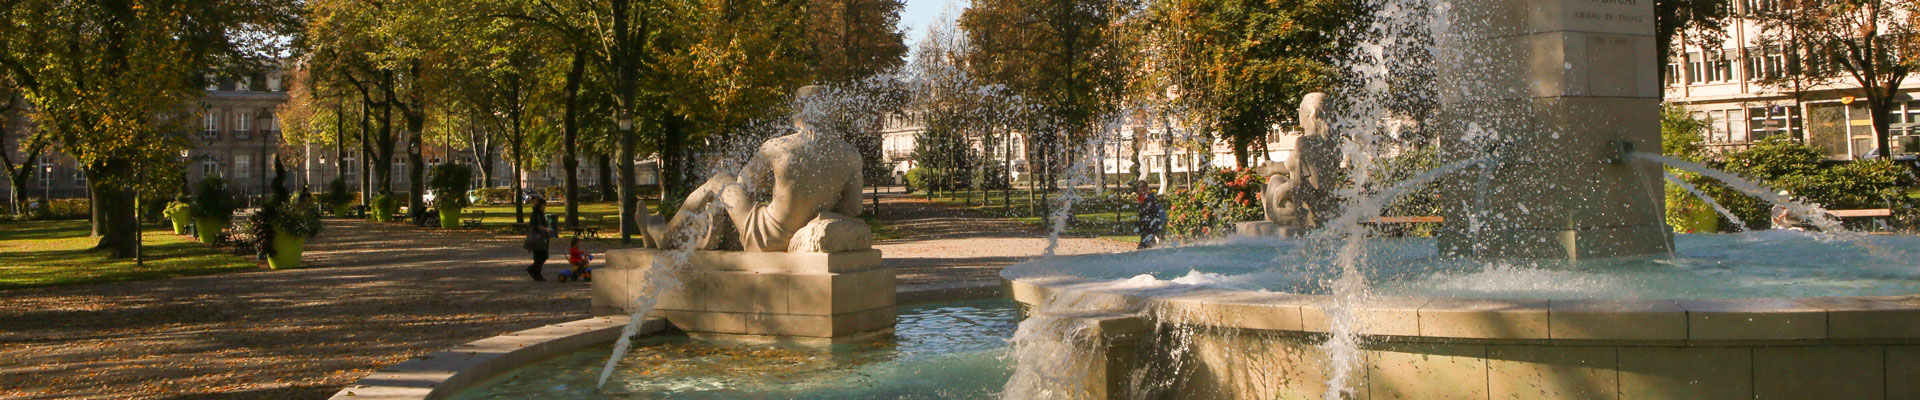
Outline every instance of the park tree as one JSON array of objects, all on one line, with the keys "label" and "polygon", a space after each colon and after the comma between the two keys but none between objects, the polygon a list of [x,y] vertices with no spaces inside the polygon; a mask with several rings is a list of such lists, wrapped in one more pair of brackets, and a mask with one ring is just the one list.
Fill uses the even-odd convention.
[{"label": "park tree", "polygon": [[905,4],[900,0],[810,0],[807,4],[807,28],[814,81],[871,101],[863,105],[864,111],[836,114],[844,121],[836,121],[845,139],[859,150],[864,161],[866,182],[877,183],[888,173],[883,162],[881,129],[886,115],[897,112],[905,95],[900,83],[890,75],[904,65],[904,56],[908,51],[903,34],[898,27],[899,15]]},{"label": "park tree", "polygon": [[1342,0],[1230,0],[1226,1],[1164,0],[1149,6],[1149,25],[1159,31],[1150,33],[1166,58],[1162,65],[1171,83],[1178,86],[1183,94],[1180,99],[1208,131],[1218,132],[1231,143],[1239,168],[1249,167],[1250,149],[1262,144],[1271,127],[1297,117],[1295,108],[1284,106],[1307,94],[1322,88],[1336,75],[1332,65],[1342,48],[1336,35],[1357,14],[1351,1]]},{"label": "park tree", "polygon": [[1029,133],[1029,158],[1038,160],[1040,175],[1050,191],[1058,186],[1057,174],[1085,141],[1095,133],[1095,119],[1115,111],[1126,88],[1121,35],[1124,17],[1136,11],[1140,4],[1132,0],[982,0],[974,2],[958,20],[974,50],[968,62],[982,81],[1000,85],[1038,107],[1034,120],[1025,121],[1023,130]]},{"label": "park tree", "polygon": [[[27,108],[26,99],[21,96],[17,86],[13,85],[4,74],[0,74],[0,167],[8,182],[10,190],[9,206],[11,215],[19,215],[24,212],[23,208],[28,200],[28,187],[41,159],[52,141],[48,138],[45,130],[34,129],[16,121],[22,121]],[[21,132],[20,139],[9,148],[7,141],[15,130]]]},{"label": "park tree", "polygon": [[1784,1],[1748,11],[1760,30],[1760,41],[1763,47],[1781,53],[1784,66],[1770,81],[1795,87],[1810,87],[1849,84],[1856,86],[1842,91],[1865,102],[1875,135],[1877,156],[1890,158],[1891,112],[1899,103],[1905,80],[1920,62],[1920,20],[1920,3],[1906,0],[1850,0],[1846,1]]},{"label": "park tree", "polygon": [[694,157],[704,151],[736,149],[708,149],[703,144],[742,144],[759,142],[743,136],[758,125],[780,120],[787,110],[792,91],[812,80],[803,1],[739,2],[720,0],[687,0],[665,46],[647,87],[666,108],[646,122],[659,132],[654,141],[661,159],[662,213],[669,213],[697,182]]},{"label": "park tree", "polygon": [[208,74],[238,74],[260,69],[277,52],[275,37],[294,25],[297,15],[287,2],[260,0],[208,0],[80,1],[23,0],[0,3],[0,39],[0,71],[25,94],[36,129],[45,130],[61,151],[76,158],[87,180],[92,198],[93,232],[100,248],[115,256],[135,256],[138,240],[135,201],[142,187],[145,174],[171,174],[165,168],[178,166],[173,158],[189,145],[178,124],[192,120],[183,105],[205,93],[200,88]]}]

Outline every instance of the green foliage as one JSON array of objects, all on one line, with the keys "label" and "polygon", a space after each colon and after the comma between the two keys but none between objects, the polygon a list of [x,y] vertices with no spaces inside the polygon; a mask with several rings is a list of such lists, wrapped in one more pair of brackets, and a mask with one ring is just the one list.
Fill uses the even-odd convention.
[{"label": "green foliage", "polygon": [[373,216],[375,221],[384,222],[389,222],[390,216],[399,210],[401,201],[400,199],[389,194],[382,194],[377,196],[373,200]]},{"label": "green foliage", "polygon": [[445,209],[463,207],[468,205],[469,200],[466,195],[470,188],[474,173],[472,168],[464,164],[444,163],[431,168],[428,175],[428,186],[435,194],[434,207]]},{"label": "green foliage", "polygon": [[[1183,93],[1178,101],[1194,110],[1199,122],[1222,134],[1245,161],[1250,145],[1262,140],[1278,124],[1298,117],[1291,101],[1322,88],[1337,73],[1331,62],[1347,50],[1334,35],[1363,15],[1350,0],[1163,0],[1150,2],[1147,10],[1148,36],[1165,56],[1151,58],[1161,79],[1179,85]],[[1425,99],[1429,96],[1405,96]]]},{"label": "green foliage", "polygon": [[[1438,146],[1429,146],[1378,161],[1375,179],[1377,188],[1390,188],[1418,174],[1440,167]],[[1440,185],[1437,180],[1423,185],[1388,205],[1383,211],[1383,216],[1399,216],[1408,217],[1441,215]],[[1385,224],[1375,227],[1395,236],[1431,236],[1437,224]]]},{"label": "green foliage", "polygon": [[514,198],[514,188],[482,188],[474,190],[475,194],[479,197],[481,203],[497,205],[500,204],[509,204],[513,202]]},{"label": "green foliage", "polygon": [[37,207],[29,207],[26,219],[43,221],[58,220],[86,219],[91,216],[91,202],[87,199],[63,199],[48,201],[42,199]]},{"label": "green foliage", "polygon": [[927,182],[928,176],[928,172],[923,168],[911,168],[904,175],[908,191],[924,190],[929,187]]},{"label": "green foliage", "polygon": [[344,177],[337,177],[329,183],[327,192],[320,195],[319,199],[323,205],[332,208],[338,208],[350,205],[358,198],[357,193],[350,189]]},{"label": "green foliage", "polygon": [[1221,169],[1205,173],[1205,177],[1191,186],[1177,189],[1165,196],[1168,209],[1168,234],[1183,236],[1210,236],[1229,232],[1233,223],[1258,220],[1265,217],[1260,201],[1261,192],[1265,187],[1264,179],[1256,175],[1252,169]]},{"label": "green foliage", "polygon": [[192,210],[196,218],[212,218],[222,221],[229,221],[233,212],[239,208],[232,195],[228,190],[226,180],[218,176],[209,176],[200,181],[196,188]]}]

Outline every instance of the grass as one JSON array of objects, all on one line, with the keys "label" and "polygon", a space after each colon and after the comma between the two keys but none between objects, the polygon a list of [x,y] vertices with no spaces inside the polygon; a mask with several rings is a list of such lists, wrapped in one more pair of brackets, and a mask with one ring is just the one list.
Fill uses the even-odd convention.
[{"label": "grass", "polygon": [[[582,227],[597,227],[601,239],[619,238],[619,219],[618,204],[613,202],[581,203],[578,212]],[[513,229],[516,222],[514,205],[499,205],[473,206],[462,210],[464,219],[476,218],[476,212],[485,212],[480,217],[482,230],[515,233],[523,233]],[[883,224],[869,215],[861,215],[862,219],[868,224],[873,231],[875,240],[897,239],[902,235],[894,229]],[[564,205],[550,204],[547,211],[550,215],[559,215],[564,226]],[[654,210],[659,201],[650,199],[644,201],[648,211]],[[527,207],[526,212],[531,212],[531,207]]]},{"label": "grass", "polygon": [[158,279],[259,268],[254,261],[205,246],[189,238],[172,234],[171,229],[147,228],[144,237],[145,266],[139,266],[131,259],[110,258],[105,251],[91,250],[96,240],[90,237],[90,224],[84,220],[42,221],[0,222],[0,289],[8,289]]},{"label": "grass", "polygon": [[[1071,220],[1062,235],[1085,237],[1095,237],[1130,243],[1137,241],[1135,203],[1132,195],[1117,193],[1115,189],[1110,189],[1103,195],[1084,189],[1078,191],[1082,198],[1073,207]],[[1047,202],[1043,202],[1029,190],[1015,189],[1010,192],[1001,190],[985,191],[986,198],[982,199],[981,192],[975,192],[969,201],[967,192],[943,192],[930,199],[949,206],[970,209],[991,215],[1016,220],[1043,229],[1051,229],[1050,217],[1059,198],[1058,193],[1048,196]],[[1010,202],[1003,202],[1003,196],[1009,196]],[[925,198],[924,192],[915,195]]]}]

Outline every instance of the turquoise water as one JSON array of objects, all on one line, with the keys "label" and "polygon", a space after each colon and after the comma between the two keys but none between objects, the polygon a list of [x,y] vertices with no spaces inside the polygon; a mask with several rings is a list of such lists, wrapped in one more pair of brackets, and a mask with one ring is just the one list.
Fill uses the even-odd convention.
[{"label": "turquoise water", "polygon": [[748,344],[695,340],[682,335],[652,335],[636,340],[634,350],[623,360],[604,389],[596,390],[593,385],[612,345],[591,347],[526,366],[488,381],[455,397],[459,399],[996,399],[1013,370],[1001,358],[1021,317],[1013,301],[993,299],[901,306],[895,337],[823,348],[792,345]]},{"label": "turquoise water", "polygon": [[[1689,234],[1676,236],[1676,255],[1570,262],[1487,261],[1440,257],[1431,238],[1371,239],[1364,268],[1375,294],[1390,295],[1495,298],[1683,299],[1902,295],[1920,293],[1920,237],[1905,235],[1865,235],[1839,240],[1796,231],[1775,230],[1736,234]],[[1066,275],[1105,279],[1128,279],[1235,289],[1324,294],[1331,279],[1337,276],[1307,242],[1267,239],[1236,239],[1222,243],[1118,254],[1055,258],[1012,267],[1004,274],[1010,277]]]}]

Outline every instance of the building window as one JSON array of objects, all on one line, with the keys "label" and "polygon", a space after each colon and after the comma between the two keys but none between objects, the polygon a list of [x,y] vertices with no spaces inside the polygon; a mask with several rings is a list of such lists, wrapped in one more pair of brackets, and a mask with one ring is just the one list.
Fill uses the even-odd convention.
[{"label": "building window", "polygon": [[[1739,117],[1739,110],[1715,110],[1706,112],[1706,119],[1709,123],[1709,130],[1707,139],[1708,143],[1737,143],[1744,142],[1746,138],[1746,132],[1736,129],[1735,122]],[[1738,135],[1733,134],[1738,131]]]},{"label": "building window", "polygon": [[209,160],[202,162],[202,173],[203,177],[221,176],[219,165],[216,161]]},{"label": "building window", "polygon": [[233,159],[234,176],[237,178],[246,178],[250,177],[251,159],[249,155],[235,155]]},{"label": "building window", "polygon": [[1700,53],[1687,53],[1686,57],[1687,61],[1687,83],[1701,83],[1704,76],[1704,64]]},{"label": "building window", "polygon": [[238,80],[235,91],[251,91],[252,89],[251,83],[252,83],[251,77],[243,77]]},{"label": "building window", "polygon": [[72,178],[73,184],[77,187],[82,187],[86,185],[86,180],[85,175],[80,169],[76,168],[72,172]]},{"label": "building window", "polygon": [[1665,84],[1668,86],[1678,86],[1682,81],[1680,62],[1669,62],[1665,67],[1663,71]]},{"label": "building window", "polygon": [[1748,53],[1744,60],[1744,78],[1748,80],[1778,79],[1784,76],[1786,69],[1786,56],[1777,49],[1755,47],[1747,49]]},{"label": "building window", "polygon": [[235,119],[234,130],[238,133],[250,132],[252,128],[253,116],[251,112],[235,112]]},{"label": "building window", "polygon": [[1718,82],[1729,81],[1733,79],[1732,68],[1732,62],[1727,56],[1725,52],[1717,50],[1707,54],[1706,59],[1707,74],[1706,81],[1713,82]]},{"label": "building window", "polygon": [[1802,122],[1798,108],[1790,105],[1774,105],[1776,106],[1750,108],[1747,110],[1750,139],[1756,142],[1779,135],[1785,135],[1789,138],[1796,138],[1800,137]]},{"label": "building window", "polygon": [[267,90],[271,92],[278,92],[282,91],[282,83],[283,79],[280,75],[274,74],[269,74],[266,78]]},{"label": "building window", "polygon": [[209,140],[218,138],[218,132],[220,128],[220,113],[216,111],[205,111],[203,115],[203,129],[202,133],[204,138]]}]

